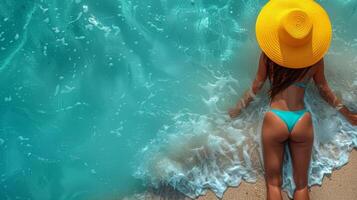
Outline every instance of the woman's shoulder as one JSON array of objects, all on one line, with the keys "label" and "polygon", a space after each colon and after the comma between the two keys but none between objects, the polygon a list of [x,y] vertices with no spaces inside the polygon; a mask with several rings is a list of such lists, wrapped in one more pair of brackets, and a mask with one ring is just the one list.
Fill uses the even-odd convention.
[{"label": "woman's shoulder", "polygon": [[317,73],[317,71],[323,67],[324,67],[324,58],[321,58],[320,60],[311,66],[311,70],[310,70],[312,75],[316,73]]}]

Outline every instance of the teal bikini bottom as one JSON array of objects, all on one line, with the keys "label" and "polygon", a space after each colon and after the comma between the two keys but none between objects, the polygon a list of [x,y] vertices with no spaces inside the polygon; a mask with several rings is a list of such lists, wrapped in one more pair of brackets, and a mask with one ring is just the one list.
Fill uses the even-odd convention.
[{"label": "teal bikini bottom", "polygon": [[289,132],[289,134],[297,122],[303,115],[305,112],[309,112],[305,107],[304,109],[292,111],[284,110],[275,109],[271,109],[272,112],[274,113],[280,118],[284,121],[287,126]]}]

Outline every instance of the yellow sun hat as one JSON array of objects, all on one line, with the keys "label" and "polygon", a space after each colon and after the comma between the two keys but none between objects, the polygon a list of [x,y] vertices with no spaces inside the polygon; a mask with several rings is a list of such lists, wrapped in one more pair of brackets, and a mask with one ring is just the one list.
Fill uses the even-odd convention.
[{"label": "yellow sun hat", "polygon": [[259,45],[263,52],[273,61],[282,66],[289,68],[304,68],[312,65],[318,62],[324,55],[327,52],[331,42],[332,34],[332,27],[327,13],[320,5],[313,0],[270,0],[262,9],[259,14],[256,21],[256,37]]}]

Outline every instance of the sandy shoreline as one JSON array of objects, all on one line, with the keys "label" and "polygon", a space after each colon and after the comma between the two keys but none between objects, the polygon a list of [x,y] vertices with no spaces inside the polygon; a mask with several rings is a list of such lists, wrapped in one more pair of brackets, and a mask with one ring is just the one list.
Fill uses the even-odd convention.
[{"label": "sandy shoreline", "polygon": [[[339,170],[334,170],[332,174],[324,177],[322,186],[312,186],[310,193],[311,200],[350,200],[357,199],[357,151],[353,150],[350,155],[348,163]],[[224,194],[223,200],[265,200],[265,184],[263,178],[259,177],[258,181],[252,184],[243,182],[239,187],[229,187]],[[214,200],[218,199],[210,190],[207,194],[196,199],[200,200]],[[285,192],[283,194],[284,200],[289,200]]]},{"label": "sandy shoreline", "polygon": [[[341,168],[337,170],[334,170],[332,174],[324,177],[322,186],[317,185],[310,188],[310,200],[352,200],[357,199],[357,150],[354,149],[349,155],[349,162]],[[237,187],[230,187],[226,190],[222,199],[220,200],[265,200],[265,183],[263,178],[261,175],[256,183],[249,183],[243,182]],[[171,200],[190,200],[192,199],[169,187],[167,188],[163,188],[159,190],[151,190],[139,196],[124,198],[124,200],[135,200],[139,199],[152,200],[164,199]],[[209,190],[206,195],[196,198],[196,200],[219,200],[212,191]],[[284,191],[283,194],[283,200],[290,200]]]}]

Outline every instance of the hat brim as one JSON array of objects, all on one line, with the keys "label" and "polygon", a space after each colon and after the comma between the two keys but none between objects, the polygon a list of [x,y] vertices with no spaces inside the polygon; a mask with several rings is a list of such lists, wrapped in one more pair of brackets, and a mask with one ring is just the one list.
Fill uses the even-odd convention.
[{"label": "hat brim", "polygon": [[[270,0],[262,9],[258,16],[256,23],[256,37],[259,45],[264,53],[273,61],[282,66],[290,68],[302,68],[310,66],[318,62],[324,55],[327,52],[331,42],[332,34],[332,27],[327,13],[319,4],[312,0],[287,1],[285,0]],[[311,19],[313,25],[311,34],[309,36],[309,42],[299,46],[290,46],[283,42],[279,36],[278,32],[281,16],[286,9],[300,8],[305,11]]]}]

